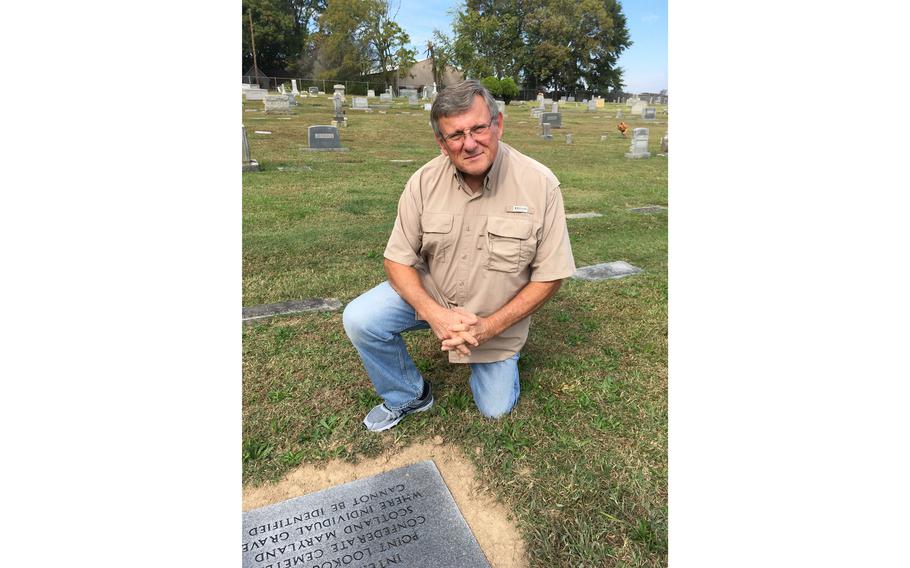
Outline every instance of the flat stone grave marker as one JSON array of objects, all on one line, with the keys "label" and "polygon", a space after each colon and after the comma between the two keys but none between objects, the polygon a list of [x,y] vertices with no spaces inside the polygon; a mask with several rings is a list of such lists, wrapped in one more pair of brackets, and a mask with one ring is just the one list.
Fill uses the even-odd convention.
[{"label": "flat stone grave marker", "polygon": [[643,206],[645,207],[631,208],[627,210],[634,213],[645,214],[651,214],[662,213],[667,211],[667,207],[659,206]]},{"label": "flat stone grave marker", "polygon": [[602,263],[577,269],[573,277],[580,280],[591,281],[620,278],[641,272],[641,269],[623,261],[613,261],[615,262]]},{"label": "flat stone grave marker", "polygon": [[541,124],[550,124],[551,128],[561,128],[561,113],[557,112],[544,112],[540,114],[540,118]]},{"label": "flat stone grave marker", "polygon": [[319,568],[347,567],[372,568],[399,566],[417,568],[491,568],[489,563],[459,510],[434,463],[428,460],[243,513],[242,542],[242,568],[276,568],[280,567]]},{"label": "flat stone grave marker", "polygon": [[304,150],[319,151],[344,151],[348,149],[341,147],[339,130],[336,126],[326,125],[314,125],[308,127],[308,139],[309,147]]},{"label": "flat stone grave marker", "polygon": [[587,212],[583,213],[579,213],[567,214],[564,216],[568,219],[573,219],[592,218],[601,217],[604,215],[594,212]]},{"label": "flat stone grave marker", "polygon": [[269,135],[273,133],[270,131],[263,131],[255,130],[254,133],[257,134]]},{"label": "flat stone grave marker", "polygon": [[242,317],[243,322],[248,323],[282,315],[319,311],[334,311],[341,308],[341,303],[338,299],[332,298],[316,298],[318,299],[298,300],[292,300],[278,303],[246,307],[242,309],[243,314]]}]

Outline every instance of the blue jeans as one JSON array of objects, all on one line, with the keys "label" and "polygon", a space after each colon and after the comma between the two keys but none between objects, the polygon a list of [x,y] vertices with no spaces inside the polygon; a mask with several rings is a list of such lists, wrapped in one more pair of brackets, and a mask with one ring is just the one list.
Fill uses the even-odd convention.
[{"label": "blue jeans", "polygon": [[[424,381],[407,351],[401,332],[429,329],[428,322],[416,318],[415,310],[397,294],[387,281],[360,295],[346,306],[343,315],[344,328],[357,351],[376,390],[389,409],[396,410],[421,396]],[[497,418],[509,413],[516,403],[520,392],[517,362],[519,353],[505,360],[491,363],[471,363],[470,385],[477,408],[486,417]]]}]

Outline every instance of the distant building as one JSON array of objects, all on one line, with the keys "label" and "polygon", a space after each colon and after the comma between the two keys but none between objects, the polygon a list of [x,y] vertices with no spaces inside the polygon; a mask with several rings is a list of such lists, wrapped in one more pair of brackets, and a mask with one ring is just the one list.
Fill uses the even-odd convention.
[{"label": "distant building", "polygon": [[[393,81],[397,81],[396,89],[405,88],[412,88],[421,89],[426,86],[431,86],[434,82],[432,71],[431,59],[427,58],[417,62],[407,70],[404,77],[398,77],[397,68],[392,69],[393,73]],[[442,84],[437,84],[437,89],[440,90],[444,87],[458,83],[464,80],[464,75],[453,67],[448,65],[442,78]],[[382,73],[377,71],[368,75],[369,82],[382,82],[384,78]]]}]

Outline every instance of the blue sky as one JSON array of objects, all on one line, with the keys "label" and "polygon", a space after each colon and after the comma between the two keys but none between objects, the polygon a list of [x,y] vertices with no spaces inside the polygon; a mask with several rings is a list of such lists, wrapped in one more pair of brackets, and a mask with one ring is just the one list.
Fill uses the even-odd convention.
[{"label": "blue sky", "polygon": [[[625,69],[624,78],[627,92],[657,92],[667,88],[668,64],[668,47],[667,0],[628,0],[622,3],[633,45],[620,56],[619,66]],[[451,16],[448,12],[461,5],[461,0],[400,0],[400,8],[396,20],[411,35],[412,47],[417,49],[419,59],[425,58],[425,43],[431,38],[433,29],[438,28],[451,37]],[[394,10],[399,4],[396,0],[389,0]]]}]

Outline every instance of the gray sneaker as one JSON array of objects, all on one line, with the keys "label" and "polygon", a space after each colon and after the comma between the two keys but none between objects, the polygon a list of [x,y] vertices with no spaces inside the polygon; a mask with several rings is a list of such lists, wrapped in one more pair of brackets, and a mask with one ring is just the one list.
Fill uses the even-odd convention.
[{"label": "gray sneaker", "polygon": [[367,429],[374,432],[380,432],[391,428],[401,421],[403,417],[410,413],[421,412],[428,410],[432,407],[434,400],[428,382],[424,382],[424,387],[421,397],[409,403],[402,408],[397,410],[391,410],[383,403],[378,405],[371,410],[364,419],[363,422]]}]

